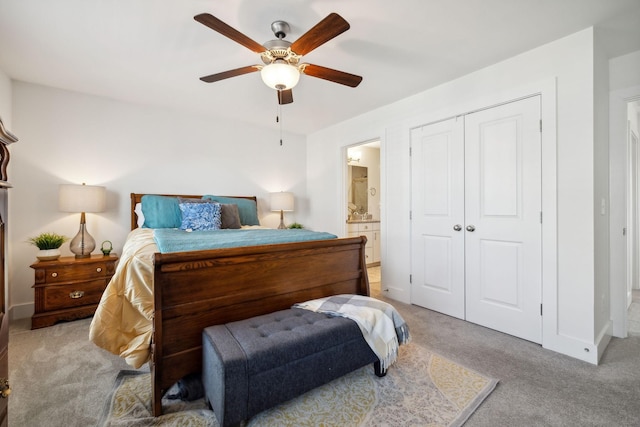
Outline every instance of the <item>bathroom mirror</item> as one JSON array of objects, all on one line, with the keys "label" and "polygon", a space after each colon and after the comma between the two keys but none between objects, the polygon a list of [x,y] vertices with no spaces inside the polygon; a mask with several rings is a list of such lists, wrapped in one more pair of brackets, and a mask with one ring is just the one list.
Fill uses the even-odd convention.
[{"label": "bathroom mirror", "polygon": [[349,204],[351,211],[352,209],[352,217],[356,217],[353,214],[363,214],[368,213],[368,168],[360,166],[349,166],[349,172],[351,177],[351,181],[349,199]]}]

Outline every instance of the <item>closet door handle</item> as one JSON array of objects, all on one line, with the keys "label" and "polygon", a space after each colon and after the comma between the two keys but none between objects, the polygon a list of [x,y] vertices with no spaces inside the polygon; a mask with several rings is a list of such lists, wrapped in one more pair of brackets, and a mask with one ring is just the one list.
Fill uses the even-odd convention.
[{"label": "closet door handle", "polygon": [[453,226],[453,230],[457,231],[461,231],[462,230],[462,226],[459,224],[457,224]]},{"label": "closet door handle", "polygon": [[466,228],[467,231],[472,232],[476,230],[474,229],[476,229],[474,225],[468,225]]}]

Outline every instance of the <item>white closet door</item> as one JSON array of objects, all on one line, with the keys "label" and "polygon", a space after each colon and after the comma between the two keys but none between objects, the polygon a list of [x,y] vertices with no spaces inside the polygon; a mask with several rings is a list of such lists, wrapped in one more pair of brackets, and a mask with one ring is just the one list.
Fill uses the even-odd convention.
[{"label": "white closet door", "polygon": [[538,343],[541,339],[541,164],[540,101],[538,96],[471,114],[465,116],[465,190],[466,320]]},{"label": "white closet door", "polygon": [[411,132],[411,182],[412,192],[411,269],[412,275],[411,302],[415,304],[535,342],[541,343],[541,177],[540,98],[537,96],[415,129]]},{"label": "white closet door", "polygon": [[413,130],[411,136],[412,164],[411,172],[412,200],[412,252],[411,267],[412,275],[411,302],[418,305],[453,316],[464,319],[464,213],[464,158],[463,119],[452,119]]}]

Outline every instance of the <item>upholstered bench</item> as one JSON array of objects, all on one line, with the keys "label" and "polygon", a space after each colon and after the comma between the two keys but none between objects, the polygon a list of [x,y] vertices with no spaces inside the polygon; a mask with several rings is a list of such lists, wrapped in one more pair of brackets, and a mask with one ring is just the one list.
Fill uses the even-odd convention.
[{"label": "upholstered bench", "polygon": [[222,427],[240,424],[260,412],[284,402],[373,362],[376,375],[383,376],[378,358],[366,342],[357,324],[351,320],[297,308],[293,308],[245,320],[208,327],[203,332],[203,367],[202,378],[206,397]]}]

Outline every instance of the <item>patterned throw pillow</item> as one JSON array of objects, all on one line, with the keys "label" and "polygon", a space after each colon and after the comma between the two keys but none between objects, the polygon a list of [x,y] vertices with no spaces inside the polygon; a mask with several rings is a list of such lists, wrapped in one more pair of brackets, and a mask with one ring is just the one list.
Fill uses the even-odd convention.
[{"label": "patterned throw pillow", "polygon": [[[220,203],[221,209],[221,229],[237,229],[241,228],[242,224],[240,219],[238,207],[236,204],[226,204]],[[178,198],[179,203],[218,203],[213,200],[209,199],[199,199],[179,197]]]},{"label": "patterned throw pillow", "polygon": [[199,231],[206,230],[217,230],[221,228],[221,206],[217,203],[180,203],[179,205],[182,215],[182,220],[180,229],[185,230]]}]

